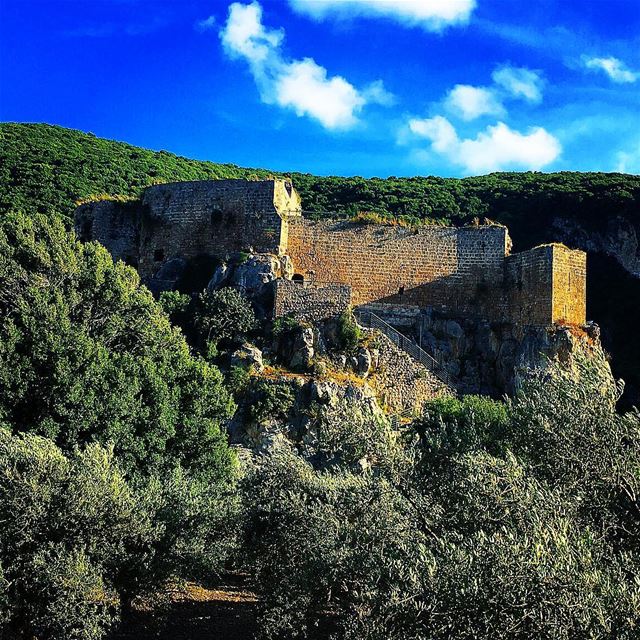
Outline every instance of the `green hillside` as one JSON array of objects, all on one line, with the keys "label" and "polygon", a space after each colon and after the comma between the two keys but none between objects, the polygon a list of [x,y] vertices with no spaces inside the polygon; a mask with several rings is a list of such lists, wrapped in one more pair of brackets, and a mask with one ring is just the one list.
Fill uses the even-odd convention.
[{"label": "green hillside", "polygon": [[[321,177],[298,173],[289,174],[301,195],[305,211],[354,213],[358,211],[376,212],[385,216],[403,217],[409,221],[434,220],[457,224],[468,222],[475,217],[487,216],[510,226],[518,249],[546,240],[544,229],[550,215],[559,213],[579,219],[585,226],[596,228],[612,214],[640,221],[640,176],[614,174],[566,172],[551,174],[528,173],[497,173],[486,176],[461,179],[430,177],[400,178]],[[162,151],[156,152],[122,143],[98,138],[93,135],[50,125],[5,123],[0,126],[0,211],[19,209],[26,212],[59,213],[68,218],[78,200],[97,194],[134,195],[146,186],[159,182],[221,178],[257,178],[275,174],[265,169],[247,169],[232,165],[191,160]]]},{"label": "green hillside", "polygon": [[248,178],[270,175],[267,171],[243,169],[234,165],[195,161],[173,155],[163,151],[155,152],[123,143],[99,138],[91,134],[44,124],[25,124],[3,123],[0,127],[0,212],[15,209],[30,213],[61,214],[69,220],[77,200],[100,194],[123,195],[136,195],[146,186],[159,182],[224,178]]},{"label": "green hillside", "polygon": [[[301,195],[306,215],[322,215],[329,211],[350,214],[362,211],[403,218],[410,222],[433,221],[460,224],[485,216],[509,226],[516,251],[557,239],[550,220],[557,215],[579,222],[586,234],[605,229],[608,222],[619,218],[629,220],[640,233],[640,175],[565,172],[547,174],[526,172],[522,173],[496,173],[485,176],[460,179],[429,177],[401,178],[320,177],[298,173],[289,174]],[[221,178],[255,178],[276,175],[264,169],[247,169],[232,165],[191,160],[162,151],[156,152],[122,143],[98,138],[94,135],[50,125],[0,123],[0,214],[11,210],[61,216],[69,225],[76,201],[98,194],[134,196],[146,186],[159,182]],[[602,325],[604,346],[614,355],[614,370],[626,381],[635,403],[639,397],[633,389],[640,389],[640,336],[635,329],[640,321],[640,280],[632,276],[614,259],[605,254],[590,254],[588,261],[588,316]]]}]

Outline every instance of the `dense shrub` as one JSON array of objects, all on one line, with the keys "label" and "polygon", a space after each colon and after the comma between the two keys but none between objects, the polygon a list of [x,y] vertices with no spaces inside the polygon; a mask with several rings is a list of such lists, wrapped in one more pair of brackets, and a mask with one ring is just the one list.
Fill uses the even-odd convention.
[{"label": "dense shrub", "polygon": [[[637,634],[640,617],[639,553],[637,548],[639,479],[640,417],[636,412],[619,417],[614,410],[615,395],[596,363],[581,362],[582,376],[564,374],[559,366],[525,384],[527,391],[506,406],[480,398],[441,401],[430,406],[421,424],[421,435],[405,443],[404,453],[395,454],[394,463],[355,473],[340,465],[321,472],[291,453],[280,450],[263,460],[244,480],[248,545],[264,602],[260,625],[266,638],[306,637],[325,615],[335,624],[338,637],[375,639],[500,638],[632,638]],[[381,438],[379,447],[389,448]]]},{"label": "dense shrub", "polygon": [[66,457],[50,440],[30,434],[12,435],[6,430],[0,430],[0,520],[4,529],[0,541],[0,563],[4,575],[0,577],[0,617],[9,633],[29,633],[43,639],[100,638],[137,594],[153,590],[171,576],[209,575],[222,568],[230,551],[235,518],[234,501],[218,486],[191,479],[179,471],[134,487],[121,474],[110,450],[95,443]]},{"label": "dense shrub", "polygon": [[240,341],[256,327],[257,323],[254,311],[248,299],[233,288],[224,288],[217,291],[204,291],[199,298],[199,303],[196,313],[195,321],[203,340],[216,343],[229,340]]},{"label": "dense shrub", "polygon": [[338,319],[338,331],[337,336],[340,349],[347,352],[354,351],[357,347],[362,335],[361,329],[357,323],[352,311],[349,309],[341,314]]},{"label": "dense shrub", "polygon": [[460,399],[448,396],[432,400],[424,405],[422,417],[413,425],[421,435],[424,449],[434,462],[439,456],[449,457],[453,454],[484,447],[493,449],[503,440],[505,431],[509,423],[509,418],[505,404],[482,396],[468,395]]},{"label": "dense shrub", "polygon": [[268,419],[281,420],[286,420],[295,400],[295,393],[290,383],[266,379],[253,379],[248,390],[248,418],[251,422],[259,423]]},{"label": "dense shrub", "polygon": [[95,441],[112,444],[124,471],[150,473],[158,469],[178,465],[198,470],[213,478],[228,475],[232,458],[219,425],[230,416],[234,406],[222,383],[222,376],[216,368],[192,357],[182,335],[174,328],[146,288],[141,287],[136,272],[120,262],[114,264],[106,250],[96,243],[80,244],[59,222],[39,216],[30,217],[11,213],[0,220],[0,418],[15,431],[31,431],[51,438],[68,453],[78,444]]}]

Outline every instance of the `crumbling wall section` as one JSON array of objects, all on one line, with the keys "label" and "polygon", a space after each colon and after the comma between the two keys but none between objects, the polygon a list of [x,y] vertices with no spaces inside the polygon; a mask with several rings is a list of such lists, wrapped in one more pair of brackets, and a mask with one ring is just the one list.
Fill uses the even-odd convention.
[{"label": "crumbling wall section", "polygon": [[81,241],[85,242],[95,240],[99,242],[108,249],[114,260],[122,260],[132,266],[137,267],[139,259],[140,225],[139,207],[137,202],[124,202],[113,200],[101,200],[82,204],[77,208],[74,219],[75,231]]},{"label": "crumbling wall section", "polygon": [[[145,190],[142,201],[144,215],[142,225],[139,268],[142,277],[152,276],[165,260],[177,257],[189,259],[204,255],[225,256],[238,251],[282,254],[284,249],[281,243],[283,235],[282,225],[287,223],[280,216],[275,203],[276,191],[275,181],[220,180],[191,182],[158,185]],[[278,188],[280,206],[289,207],[282,194]]]},{"label": "crumbling wall section", "polygon": [[510,244],[506,228],[497,225],[464,228],[426,227],[415,230],[401,227],[330,221],[313,221],[297,219],[290,222],[287,254],[292,258],[295,272],[312,281],[344,282],[352,285],[354,305],[374,302],[435,307],[467,314],[497,316],[502,314],[503,261]]},{"label": "crumbling wall section", "polygon": [[327,284],[316,286],[309,286],[293,281],[279,278],[275,283],[275,290],[274,317],[280,317],[292,314],[299,321],[313,323],[337,316],[349,308],[351,301],[351,287],[344,284]]}]

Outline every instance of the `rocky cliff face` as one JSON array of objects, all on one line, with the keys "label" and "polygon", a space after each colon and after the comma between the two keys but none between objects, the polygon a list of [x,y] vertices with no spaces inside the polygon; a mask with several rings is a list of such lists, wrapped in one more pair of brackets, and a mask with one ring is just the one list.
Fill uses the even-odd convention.
[{"label": "rocky cliff face", "polygon": [[585,228],[577,219],[557,216],[552,219],[553,235],[569,246],[576,247],[589,252],[597,252],[604,253],[613,257],[630,273],[636,277],[640,278],[640,228],[625,217],[615,217],[607,220],[605,228],[599,231]]},{"label": "rocky cliff face", "polygon": [[[400,331],[418,343],[444,367],[454,378],[458,392],[464,394],[472,393],[490,395],[496,397],[515,393],[529,369],[546,369],[550,361],[559,361],[568,366],[577,353],[603,356],[599,327],[592,323],[582,328],[557,325],[549,328],[524,326],[507,323],[492,323],[485,320],[455,318],[429,310],[421,310],[414,308],[388,310],[385,320],[397,326]],[[378,308],[376,313],[383,314],[383,310]]]},{"label": "rocky cliff face", "polygon": [[612,357],[611,365],[615,376],[625,380],[625,391],[621,401],[621,408],[640,406],[640,333],[637,329],[640,318],[640,210],[622,215],[604,218],[596,223],[580,223],[580,218],[558,215],[551,217],[544,237],[553,237],[570,245],[587,251],[587,317],[598,323],[602,329],[602,345]]}]

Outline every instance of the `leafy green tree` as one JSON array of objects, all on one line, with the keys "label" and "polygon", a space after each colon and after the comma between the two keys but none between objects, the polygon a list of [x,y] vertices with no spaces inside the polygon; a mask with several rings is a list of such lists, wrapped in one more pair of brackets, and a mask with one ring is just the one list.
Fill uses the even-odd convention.
[{"label": "leafy green tree", "polygon": [[205,290],[199,297],[199,304],[196,312],[195,323],[201,334],[203,340],[217,343],[221,341],[240,341],[257,326],[257,320],[250,301],[236,290],[231,288],[225,288],[215,291]]},{"label": "leafy green tree", "polygon": [[0,418],[14,431],[29,431],[49,437],[69,453],[76,445],[93,441],[111,443],[125,471],[148,474],[158,469],[180,465],[218,479],[229,475],[233,462],[221,426],[234,409],[218,369],[191,355],[182,335],[173,327],[148,290],[141,286],[136,272],[120,262],[114,264],[106,250],[96,243],[81,244],[57,221],[11,213],[0,220]]},{"label": "leafy green tree", "polygon": [[171,576],[193,577],[218,571],[223,567],[231,550],[236,508],[220,486],[192,478],[177,469],[168,476],[155,477],[134,487],[122,476],[111,450],[94,443],[66,457],[49,439],[30,434],[11,435],[7,430],[0,430],[0,520],[4,527],[0,540],[0,564],[4,572],[0,582],[0,619],[9,635],[21,633],[49,639],[101,638],[137,594],[153,591]]}]

